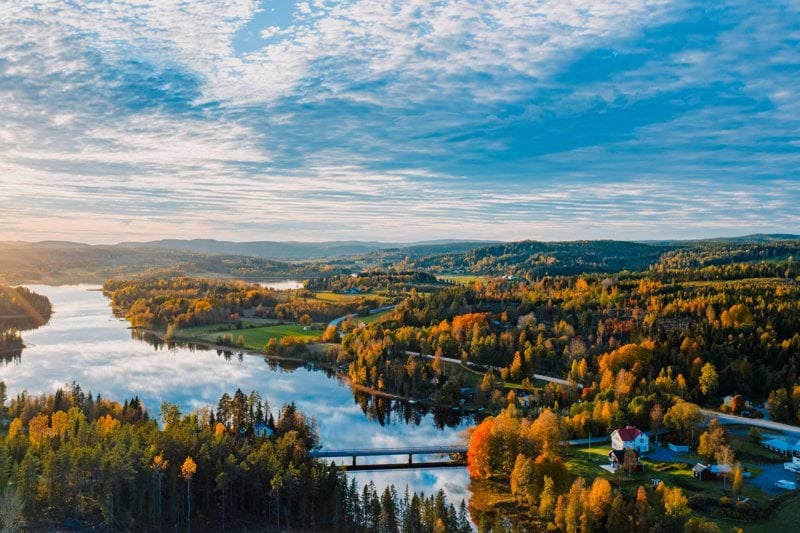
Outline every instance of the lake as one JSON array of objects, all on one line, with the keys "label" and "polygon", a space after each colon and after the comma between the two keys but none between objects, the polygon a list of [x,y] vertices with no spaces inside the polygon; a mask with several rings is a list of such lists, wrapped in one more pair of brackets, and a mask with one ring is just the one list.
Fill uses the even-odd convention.
[{"label": "lake", "polygon": [[[125,321],[114,317],[107,298],[94,286],[31,286],[30,290],[50,297],[54,311],[50,322],[37,330],[22,333],[26,346],[19,359],[0,365],[0,379],[7,384],[9,397],[25,389],[31,394],[52,393],[57,388],[76,381],[87,392],[120,401],[139,395],[151,416],[157,416],[162,401],[174,402],[186,413],[200,407],[216,405],[220,396],[240,388],[246,393],[256,389],[268,402],[275,415],[282,405],[294,401],[301,410],[316,420],[323,445],[326,449],[443,445],[463,442],[462,431],[472,423],[471,417],[461,417],[449,410],[432,412],[426,408],[355,393],[348,386],[326,372],[305,367],[287,368],[258,356],[225,354],[188,347],[156,347],[135,337]],[[373,480],[380,490],[393,482],[401,493],[407,484],[410,490],[429,494],[442,488],[456,505],[467,496],[468,476],[464,468],[352,473],[360,484]]]},{"label": "lake", "polygon": [[292,280],[275,280],[273,281],[265,281],[257,282],[257,284],[265,288],[276,290],[291,290],[302,289],[304,285],[302,281]]}]

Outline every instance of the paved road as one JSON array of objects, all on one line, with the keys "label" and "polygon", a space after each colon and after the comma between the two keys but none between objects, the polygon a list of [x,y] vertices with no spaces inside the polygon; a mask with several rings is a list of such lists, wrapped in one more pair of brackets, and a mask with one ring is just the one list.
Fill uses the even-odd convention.
[{"label": "paved road", "polygon": [[[349,314],[337,318],[331,321],[328,326],[338,327],[339,324],[350,316],[357,316],[353,314]],[[370,310],[370,314],[374,314],[385,311],[390,310],[396,307],[396,305],[391,305],[389,306],[385,306]]]},{"label": "paved road", "polygon": [[[534,378],[542,381],[551,382],[563,385],[571,386],[573,383],[565,379],[539,374],[533,374]],[[406,351],[406,355],[410,355],[434,360],[435,356],[430,354],[422,354],[418,352]],[[442,361],[460,365],[463,362],[459,359],[445,357],[441,357]],[[583,384],[573,384],[582,389],[583,388]]]},{"label": "paved road", "polygon": [[721,413],[711,410],[705,409],[701,409],[702,414],[709,418],[717,418],[722,424],[740,424],[748,426],[753,426],[782,432],[800,438],[800,427],[768,420],[747,418],[728,414]]}]

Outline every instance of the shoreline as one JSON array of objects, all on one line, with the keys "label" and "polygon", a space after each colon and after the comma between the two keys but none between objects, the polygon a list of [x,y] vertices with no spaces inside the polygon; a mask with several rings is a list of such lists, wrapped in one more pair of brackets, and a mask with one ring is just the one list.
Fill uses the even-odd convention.
[{"label": "shoreline", "polygon": [[[212,342],[205,340],[188,337],[167,340],[165,332],[142,327],[131,327],[130,329],[137,330],[152,335],[166,343],[186,343],[204,347],[213,350],[220,350],[243,353],[252,356],[259,356],[269,360],[302,363],[313,363],[327,370],[331,371],[352,390],[384,398],[425,405],[429,407],[448,409],[452,409],[452,405],[438,404],[427,399],[414,398],[375,389],[362,385],[353,383],[349,375],[343,372],[330,363],[302,358],[267,354],[262,351],[241,347],[220,346]],[[469,414],[475,414],[476,410],[471,408],[458,407]],[[307,343],[318,345],[328,344],[335,345],[331,343]]]}]

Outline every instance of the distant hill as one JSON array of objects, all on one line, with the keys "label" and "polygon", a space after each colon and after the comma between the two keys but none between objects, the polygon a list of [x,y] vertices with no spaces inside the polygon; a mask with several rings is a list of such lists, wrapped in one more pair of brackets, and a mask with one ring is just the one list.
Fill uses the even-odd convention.
[{"label": "distant hill", "polygon": [[35,243],[15,242],[0,242],[0,282],[11,283],[70,283],[101,282],[108,278],[157,271],[170,271],[189,275],[231,277],[256,280],[275,279],[304,279],[362,269],[421,271],[437,274],[468,274],[535,278],[546,276],[655,270],[662,272],[742,263],[775,262],[800,257],[800,236],[785,234],[758,234],[739,237],[684,241],[629,242],[613,240],[553,242],[525,241],[498,243],[479,241],[432,241],[406,244],[371,241],[287,242],[266,241],[246,242],[217,241],[209,239],[183,240],[176,239],[112,245],[92,245],[70,242],[48,241]]},{"label": "distant hill", "polygon": [[414,256],[410,254],[400,257],[404,250],[375,252],[372,256],[379,267],[403,270],[420,270],[438,273],[532,276],[561,275],[604,272],[616,272],[624,270],[637,271],[646,269],[664,254],[676,247],[620,241],[579,241],[557,242],[520,241],[490,245],[455,253],[444,253]]},{"label": "distant hill", "polygon": [[225,255],[196,252],[187,250],[98,245],[94,246],[64,242],[30,243],[0,242],[0,283],[15,284],[39,283],[48,284],[101,283],[112,277],[127,277],[144,273],[171,272],[190,275],[221,277],[255,280],[282,279],[304,279],[330,273],[351,272],[349,267],[332,265],[321,270],[321,263],[292,263],[245,255]]},{"label": "distant hill", "polygon": [[243,255],[281,260],[298,260],[331,259],[368,254],[380,250],[412,247],[431,250],[427,253],[446,252],[455,252],[486,245],[489,241],[432,241],[417,243],[390,243],[374,241],[339,241],[305,242],[290,241],[286,242],[268,241],[237,242],[208,239],[181,240],[174,239],[135,243],[131,242],[121,243],[117,247],[180,250],[202,253],[208,253],[228,255]]}]

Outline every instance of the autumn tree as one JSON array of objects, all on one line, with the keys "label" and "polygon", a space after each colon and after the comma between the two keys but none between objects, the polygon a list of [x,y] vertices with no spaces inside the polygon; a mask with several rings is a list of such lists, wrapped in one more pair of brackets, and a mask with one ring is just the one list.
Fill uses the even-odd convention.
[{"label": "autumn tree", "polygon": [[531,425],[528,433],[529,437],[543,453],[548,453],[558,455],[563,437],[561,423],[557,415],[550,409],[544,409]]},{"label": "autumn tree", "polygon": [[539,503],[538,512],[540,517],[544,519],[551,519],[552,517],[556,502],[557,496],[553,479],[549,476],[545,475],[543,481],[543,489],[539,498]]},{"label": "autumn tree", "polygon": [[664,417],[664,424],[668,427],[678,432],[682,442],[686,442],[686,438],[692,429],[703,420],[703,416],[698,406],[692,403],[683,401],[679,401],[669,409]]},{"label": "autumn tree", "polygon": [[650,426],[651,430],[655,433],[655,440],[656,446],[658,446],[659,438],[659,431],[661,427],[664,417],[664,413],[663,409],[660,404],[656,403],[653,407],[650,412]]},{"label": "autumn tree", "polygon": [[338,328],[334,325],[328,325],[324,331],[322,337],[322,342],[327,343],[332,343],[338,341]]},{"label": "autumn tree", "polygon": [[636,470],[638,466],[638,460],[636,452],[631,448],[626,448],[623,458],[622,468],[627,474],[628,479],[630,479],[632,472]]},{"label": "autumn tree", "polygon": [[181,467],[181,476],[186,482],[187,506],[187,526],[189,531],[191,531],[191,481],[197,470],[197,466],[195,462],[191,457],[187,457]]},{"label": "autumn tree", "polygon": [[639,531],[645,531],[649,529],[650,519],[650,504],[648,500],[647,491],[643,486],[639,486],[637,490],[635,502],[635,517],[637,529]]},{"label": "autumn tree", "polygon": [[701,434],[697,448],[697,453],[707,462],[712,460],[723,445],[727,444],[727,435],[723,426],[714,417],[709,424],[706,432]]},{"label": "autumn tree", "polygon": [[734,469],[733,474],[732,489],[734,494],[738,499],[742,492],[743,488],[743,476],[742,469],[741,465],[737,463]]},{"label": "autumn tree", "polygon": [[718,388],[718,384],[719,376],[713,364],[708,362],[703,365],[699,379],[700,390],[707,400]]},{"label": "autumn tree", "polygon": [[723,486],[724,488],[730,475],[732,465],[734,461],[735,455],[733,449],[727,444],[720,447],[716,452],[715,456],[717,463],[721,468],[720,469],[723,479]]}]

